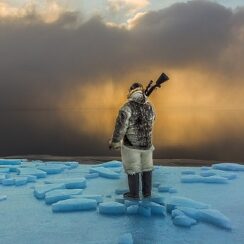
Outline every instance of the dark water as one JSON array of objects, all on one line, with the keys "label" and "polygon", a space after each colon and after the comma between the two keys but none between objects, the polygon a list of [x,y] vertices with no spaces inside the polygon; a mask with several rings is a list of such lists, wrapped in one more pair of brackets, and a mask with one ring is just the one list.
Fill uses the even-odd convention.
[{"label": "dark water", "polygon": [[[120,153],[108,151],[107,143],[112,133],[117,111],[112,109],[85,109],[81,110],[30,110],[0,111],[0,156],[35,154],[45,154],[75,156],[114,156]],[[184,158],[207,159],[235,161],[244,161],[244,110],[202,109],[187,109],[183,108],[171,109],[168,108],[157,111],[157,117],[154,129],[155,158]]]}]

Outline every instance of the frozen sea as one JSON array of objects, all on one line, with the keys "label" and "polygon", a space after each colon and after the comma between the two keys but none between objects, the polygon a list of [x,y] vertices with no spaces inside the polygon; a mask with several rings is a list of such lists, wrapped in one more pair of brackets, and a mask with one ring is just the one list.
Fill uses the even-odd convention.
[{"label": "frozen sea", "polygon": [[[127,178],[119,161],[95,165],[88,165],[71,162],[51,162],[16,160],[1,160],[0,161],[0,244],[46,244],[63,243],[73,244],[90,243],[94,244],[136,243],[141,244],[146,243],[150,244],[165,243],[170,244],[185,243],[189,244],[244,243],[244,183],[244,167],[229,163],[226,167],[181,167],[155,166],[153,173],[153,196],[162,200],[160,209],[165,210],[173,204],[174,209],[185,207],[199,211],[204,211],[204,206],[211,210],[218,211],[219,215],[215,216],[206,216],[205,220],[197,217],[196,224],[185,226],[175,224],[172,212],[167,211],[162,214],[153,214],[149,206],[141,212],[130,214],[126,213],[128,205],[123,204],[123,198],[117,193],[122,193],[127,187]],[[90,202],[86,201],[84,209],[66,203],[70,199],[82,199],[82,196],[90,196]],[[54,190],[60,199],[54,199],[53,205],[45,203],[48,196]],[[102,213],[99,205],[105,204],[108,208],[108,214]],[[56,212],[52,206],[62,201],[60,211]],[[105,203],[113,203],[117,202],[121,203],[113,209]],[[82,193],[71,193],[74,188],[81,189]],[[96,202],[96,208],[92,205],[99,196],[101,201]],[[121,212],[117,212],[116,207],[120,207]],[[123,239],[126,235],[131,238]],[[66,189],[69,183],[69,190]]]}]

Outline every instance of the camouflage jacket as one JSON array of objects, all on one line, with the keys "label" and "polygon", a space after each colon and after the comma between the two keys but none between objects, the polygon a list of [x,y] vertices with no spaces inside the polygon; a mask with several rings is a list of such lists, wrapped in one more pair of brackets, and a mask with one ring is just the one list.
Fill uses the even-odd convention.
[{"label": "camouflage jacket", "polygon": [[119,113],[116,120],[116,123],[112,139],[112,143],[120,143],[123,139],[123,144],[128,147],[135,149],[144,149],[142,150],[150,149],[152,145],[152,133],[153,123],[155,119],[155,113],[153,108],[151,104],[147,99],[147,98],[142,91],[136,91],[130,95],[127,102],[120,108]]}]

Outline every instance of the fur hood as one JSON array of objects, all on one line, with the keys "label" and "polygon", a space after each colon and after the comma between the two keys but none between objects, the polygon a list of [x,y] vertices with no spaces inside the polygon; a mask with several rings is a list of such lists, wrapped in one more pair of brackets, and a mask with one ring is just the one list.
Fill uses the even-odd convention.
[{"label": "fur hood", "polygon": [[141,104],[145,104],[147,102],[147,98],[143,91],[140,89],[137,89],[133,90],[133,91],[129,93],[128,98],[129,101],[134,101]]}]

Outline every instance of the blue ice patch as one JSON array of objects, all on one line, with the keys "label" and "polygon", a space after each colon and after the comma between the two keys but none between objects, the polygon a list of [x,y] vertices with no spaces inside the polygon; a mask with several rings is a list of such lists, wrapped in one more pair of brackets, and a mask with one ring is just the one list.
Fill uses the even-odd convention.
[{"label": "blue ice patch", "polygon": [[232,229],[232,225],[230,220],[224,215],[219,211],[214,209],[198,209],[183,207],[178,207],[179,211],[183,212],[186,215],[198,221],[202,221],[208,223],[210,223],[216,226],[227,229]]},{"label": "blue ice patch", "polygon": [[56,165],[49,164],[45,164],[47,165],[38,166],[37,169],[41,170],[47,173],[48,174],[58,174],[62,172],[66,167],[63,165],[62,164],[60,165],[54,164]]},{"label": "blue ice patch", "polygon": [[22,166],[20,165],[5,165],[5,167],[9,168],[9,172],[17,172],[18,168]]},{"label": "blue ice patch", "polygon": [[237,178],[237,174],[233,173],[221,173],[220,176],[225,178],[229,180],[232,180]]},{"label": "blue ice patch", "polygon": [[216,172],[209,170],[205,171],[200,172],[200,176],[207,177],[216,175]]},{"label": "blue ice patch", "polygon": [[79,165],[79,163],[77,162],[67,162],[63,163],[69,168],[67,169],[73,169],[78,167]]},{"label": "blue ice patch", "polygon": [[212,168],[220,170],[229,171],[244,171],[244,165],[239,164],[235,163],[216,163],[218,164],[214,164],[213,163]]},{"label": "blue ice patch", "polygon": [[51,180],[45,180],[45,183],[48,184],[52,184],[63,183],[65,186],[65,188],[70,189],[82,189],[86,188],[87,184],[86,186],[86,179],[83,177],[79,177],[81,178],[67,178]]},{"label": "blue ice patch", "polygon": [[97,173],[88,173],[90,174],[86,174],[85,177],[87,179],[93,179],[99,177],[99,174]]},{"label": "blue ice patch", "polygon": [[121,236],[120,237],[118,241],[118,244],[133,244],[133,238],[131,233],[126,233]]},{"label": "blue ice patch", "polygon": [[2,182],[2,180],[6,179],[6,175],[4,174],[0,174],[0,185]]},{"label": "blue ice patch", "polygon": [[0,173],[9,173],[10,171],[10,169],[6,167],[0,167]]},{"label": "blue ice patch", "polygon": [[115,172],[112,170],[108,168],[102,167],[95,167],[90,169],[90,173],[98,173],[100,177],[102,177],[110,179],[118,179],[120,178],[120,174]]},{"label": "blue ice patch", "polygon": [[128,206],[126,210],[127,214],[130,215],[134,215],[138,214],[139,205],[130,205],[132,206]]},{"label": "blue ice patch", "polygon": [[17,186],[21,186],[27,184],[28,181],[28,177],[23,177],[19,176],[21,177],[15,177],[15,185]]},{"label": "blue ice patch", "polygon": [[150,201],[157,203],[161,205],[166,205],[165,201],[165,197],[160,196],[155,194],[154,194],[150,197]]},{"label": "blue ice patch", "polygon": [[116,189],[115,190],[115,194],[120,195],[125,193],[129,191],[128,188],[118,188]]},{"label": "blue ice patch", "polygon": [[60,201],[56,203],[52,204],[52,208],[53,212],[64,212],[79,211],[94,210],[97,208],[97,204],[96,200],[83,198],[84,199],[69,199]]},{"label": "blue ice patch", "polygon": [[126,210],[126,209],[125,205],[117,202],[105,202],[107,203],[103,203],[99,204],[99,213],[101,214],[114,215],[118,215],[125,214]]},{"label": "blue ice patch", "polygon": [[15,185],[15,179],[13,178],[7,178],[2,180],[2,185],[6,186],[10,186]]},{"label": "blue ice patch", "polygon": [[183,175],[194,175],[195,173],[195,171],[191,170],[184,170],[180,173]]},{"label": "blue ice patch", "polygon": [[138,205],[139,203],[139,201],[137,200],[125,200],[124,203],[126,207],[128,207],[134,205]]},{"label": "blue ice patch", "polygon": [[177,191],[174,187],[161,185],[158,187],[158,191],[161,192],[163,192],[176,193]]},{"label": "blue ice patch", "polygon": [[109,168],[111,169],[116,173],[121,173],[122,172],[122,168],[120,167],[116,168]]},{"label": "blue ice patch", "polygon": [[22,167],[24,168],[19,168],[17,169],[17,173],[20,175],[33,175],[37,177],[38,178],[45,178],[47,175],[47,173],[41,170],[37,169],[33,167]]},{"label": "blue ice patch", "polygon": [[178,216],[184,216],[185,215],[184,212],[180,211],[182,210],[177,209],[173,209],[171,213],[171,217],[174,218]]},{"label": "blue ice patch", "polygon": [[82,194],[83,189],[56,189],[58,190],[53,190],[46,193],[45,196],[45,200],[46,204],[52,204],[62,200],[70,199],[72,196],[73,195],[77,195]]},{"label": "blue ice patch", "polygon": [[200,169],[205,171],[213,169],[211,168],[213,167],[206,166],[201,166]]},{"label": "blue ice patch", "polygon": [[[196,220],[199,220],[199,211],[201,210],[197,209],[188,207],[180,207],[182,206],[178,207],[177,208],[176,210],[183,212],[183,213],[189,217],[190,217]],[[173,211],[175,211],[174,209]]]},{"label": "blue ice patch", "polygon": [[169,189],[169,193],[177,193],[178,192],[177,189],[176,189],[172,187]]},{"label": "blue ice patch", "polygon": [[172,197],[169,203],[167,203],[175,208],[179,206],[183,207],[187,207],[199,209],[204,209],[209,208],[209,205],[198,201],[193,200],[189,198],[183,197]]},{"label": "blue ice patch", "polygon": [[161,185],[158,187],[158,191],[161,192],[169,192],[169,191],[171,187],[172,186],[167,186]]},{"label": "blue ice patch", "polygon": [[187,215],[178,215],[180,216],[175,216],[177,217],[173,218],[173,223],[178,226],[186,227],[190,227],[198,222],[196,220],[186,216]]},{"label": "blue ice patch", "polygon": [[148,206],[142,204],[142,206],[140,203],[138,210],[139,215],[146,217],[150,217],[151,215],[151,208]]},{"label": "blue ice patch", "polygon": [[19,165],[24,161],[26,160],[22,159],[0,159],[0,165]]},{"label": "blue ice patch", "polygon": [[97,203],[102,203],[103,201],[103,196],[98,194],[87,194],[83,195],[73,195],[72,198],[84,198],[96,200]]},{"label": "blue ice patch", "polygon": [[29,182],[36,182],[37,178],[36,176],[32,175],[26,175],[28,183]]},{"label": "blue ice patch", "polygon": [[226,178],[219,176],[213,176],[205,177],[197,175],[191,175],[187,176],[182,176],[181,178],[181,182],[184,183],[206,183],[223,184],[228,183],[228,180]]},{"label": "blue ice patch", "polygon": [[115,197],[115,202],[117,202],[123,204],[125,203],[125,199],[124,199],[123,195],[119,195]]},{"label": "blue ice patch", "polygon": [[157,187],[157,189],[160,185],[160,182],[153,182],[153,187]]},{"label": "blue ice patch", "polygon": [[232,225],[230,220],[227,217],[217,210],[213,209],[206,209],[199,211],[199,220],[202,221],[209,223],[210,223],[219,227],[227,229],[232,229]]},{"label": "blue ice patch", "polygon": [[67,180],[63,183],[65,183],[65,187],[68,189],[81,189],[79,188],[83,189],[86,188],[87,184],[86,186],[86,179],[84,177],[80,177],[82,178],[70,179],[69,181]]},{"label": "blue ice patch", "polygon": [[7,198],[7,196],[5,195],[0,195],[0,201],[6,200]]},{"label": "blue ice patch", "polygon": [[122,165],[123,164],[119,161],[118,161],[115,160],[111,161],[99,164],[94,167],[101,167],[99,166],[103,167],[107,167],[105,168],[109,167],[107,168],[121,167]]},{"label": "blue ice patch", "polygon": [[39,185],[35,186],[34,191],[34,196],[38,199],[43,199],[45,198],[45,194],[50,191],[52,191],[58,189],[63,189],[65,188],[65,184],[61,183],[56,183],[58,184],[51,184]]},{"label": "blue ice patch", "polygon": [[166,216],[166,207],[156,203],[152,202],[150,202],[150,206],[152,215],[157,215]]}]

